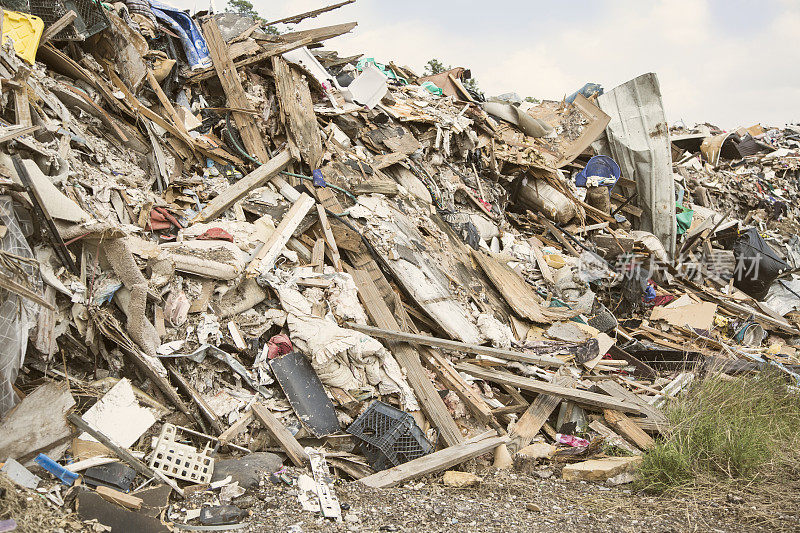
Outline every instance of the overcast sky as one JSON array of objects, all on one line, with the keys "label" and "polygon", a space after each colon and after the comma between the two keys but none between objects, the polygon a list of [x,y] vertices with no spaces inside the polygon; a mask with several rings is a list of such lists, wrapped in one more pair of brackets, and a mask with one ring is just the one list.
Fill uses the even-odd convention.
[{"label": "overcast sky", "polygon": [[[665,107],[669,121],[710,122],[726,129],[757,123],[776,125],[800,121],[800,0],[608,0],[559,2],[534,0],[512,0],[489,2],[482,0],[361,0],[293,27],[303,29],[352,21],[360,23],[353,33],[327,41],[327,48],[338,50],[342,56],[364,53],[380,62],[393,61],[421,72],[428,59],[439,58],[446,64],[469,67],[486,95],[508,92],[548,99],[559,99],[589,82],[599,83],[608,90],[640,74],[655,71],[660,80]],[[264,18],[273,20],[332,4],[337,0],[250,0]],[[209,0],[165,0],[174,5],[192,10],[208,9]],[[213,0],[213,6],[222,11],[226,0]]]}]

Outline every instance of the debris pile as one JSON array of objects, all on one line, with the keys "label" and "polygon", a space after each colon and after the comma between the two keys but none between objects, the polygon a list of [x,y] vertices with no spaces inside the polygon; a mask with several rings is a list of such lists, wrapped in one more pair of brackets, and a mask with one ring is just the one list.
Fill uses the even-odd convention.
[{"label": "debris pile", "polygon": [[247,524],[249,514],[236,504],[265,482],[293,484],[302,508],[341,521],[334,481],[341,478],[383,488],[448,469],[443,482],[458,488],[480,483],[480,477],[452,470],[471,458],[539,475],[625,483],[667,423],[662,408],[702,371],[751,372],[770,364],[797,381],[800,298],[798,211],[800,128],[668,128],[656,75],[648,73],[607,92],[591,83],[563,101],[524,102],[513,93],[487,98],[464,87],[465,68],[421,78],[407,67],[359,56],[341,57],[321,44],[356,28],[354,23],[276,34],[266,28],[320,15],[349,1],[267,24],[230,13],[189,15],[157,1],[115,3],[110,11],[84,0],[46,9],[8,0],[5,7],[0,69],[3,101],[0,134],[0,315],[0,462],[17,489],[36,491],[55,507],[76,511],[80,521],[149,532],[195,525]]}]

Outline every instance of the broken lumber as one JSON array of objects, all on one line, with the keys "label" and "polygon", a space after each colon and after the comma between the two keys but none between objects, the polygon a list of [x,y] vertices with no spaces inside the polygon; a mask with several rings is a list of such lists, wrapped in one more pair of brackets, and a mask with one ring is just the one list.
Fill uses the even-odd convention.
[{"label": "broken lumber", "polygon": [[[264,51],[254,55],[235,62],[234,66],[237,70],[243,67],[261,62],[272,57],[277,56],[314,43],[313,38],[306,38],[300,40],[273,46],[268,48]],[[193,83],[198,83],[213,78],[217,75],[215,69],[212,67],[197,72],[193,74],[188,78],[188,82]]]},{"label": "broken lumber", "polygon": [[31,134],[36,132],[42,127],[37,125],[38,126],[11,126],[0,129],[0,143],[8,142],[24,135]]},{"label": "broken lumber", "polygon": [[299,70],[288,63],[280,56],[274,56],[272,60],[277,99],[289,141],[289,149],[295,159],[304,161],[312,169],[318,169],[324,155],[320,132],[313,106],[313,102],[308,84],[304,77]]},{"label": "broken lumber", "polygon": [[[202,32],[206,39],[213,64],[228,101],[228,107],[250,111],[254,110],[247,97],[236,69],[228,54],[228,49],[215,19],[210,17],[202,24]],[[263,163],[270,159],[267,150],[258,128],[252,117],[245,113],[234,111],[233,115],[246,149],[254,158]]]},{"label": "broken lumber", "polygon": [[251,172],[223,191],[208,203],[192,222],[207,222],[216,218],[240,199],[254,189],[261,186],[287,167],[292,158],[288,150],[284,150],[274,157]]},{"label": "broken lumber", "polygon": [[38,46],[41,47],[49,41],[65,28],[74,22],[78,15],[74,10],[70,10],[65,14],[44,30],[39,42]]},{"label": "broken lumber", "polygon": [[472,388],[444,357],[436,351],[427,347],[420,347],[419,353],[429,368],[434,372],[445,387],[455,392],[478,421],[495,429],[502,434],[504,432],[488,405],[483,399],[479,393],[475,392]]},{"label": "broken lumber", "polygon": [[334,266],[338,272],[343,272],[342,263],[336,242],[329,222],[323,206],[318,204],[317,209],[319,220],[322,227],[325,242],[330,252]]},{"label": "broken lumber", "polygon": [[537,393],[554,395],[574,402],[583,405],[608,409],[614,409],[625,412],[642,413],[642,408],[632,403],[619,400],[611,396],[556,385],[500,371],[480,367],[466,363],[457,363],[456,368],[475,377],[498,383],[504,383],[522,389]]},{"label": "broken lumber", "polygon": [[[509,436],[508,451],[512,455],[529,445],[545,424],[552,413],[562,400],[560,396],[545,394],[539,394],[529,406],[514,426]],[[573,381],[570,377],[557,376],[553,384],[564,387],[569,387]]]},{"label": "broken lumber", "polygon": [[303,193],[290,209],[247,267],[246,272],[248,276],[254,277],[271,269],[286,244],[311,208],[315,203],[314,199]]},{"label": "broken lumber", "polygon": [[303,448],[295,438],[272,413],[267,407],[262,404],[256,402],[251,407],[253,414],[276,440],[287,455],[294,464],[299,467],[306,467],[310,462],[310,458]]},{"label": "broken lumber", "polygon": [[142,499],[132,495],[121,492],[109,487],[100,485],[94,490],[103,498],[108,501],[122,506],[129,509],[137,510],[141,509],[143,501]]},{"label": "broken lumber", "polygon": [[39,452],[45,452],[57,444],[67,441],[70,437],[71,433],[64,416],[76,403],[65,382],[47,382],[36,389],[22,400],[15,408],[6,415],[0,427],[0,462],[10,458],[20,460],[35,456]]},{"label": "broken lumber", "polygon": [[492,283],[500,292],[511,308],[521,317],[537,323],[550,323],[555,319],[561,320],[572,318],[575,313],[571,313],[565,308],[545,308],[538,302],[542,299],[525,280],[505,264],[477,250],[472,250],[473,257]]},{"label": "broken lumber", "polygon": [[355,0],[346,0],[341,2],[306,12],[299,14],[268,22],[263,25],[270,26],[281,23],[284,24],[296,24],[307,18],[314,18],[321,14],[337,9],[341,7],[355,2]]},{"label": "broken lumber", "polygon": [[605,419],[618,433],[641,449],[646,450],[650,449],[655,445],[655,441],[629,418],[624,414],[614,410],[604,409],[604,415]]},{"label": "broken lumber", "polygon": [[247,427],[247,425],[255,419],[255,416],[251,408],[246,411],[227,429],[220,434],[218,438],[221,445],[226,445]]},{"label": "broken lumber", "polygon": [[497,447],[508,442],[508,437],[504,436],[500,437],[492,436],[496,432],[490,431],[469,440],[380,472],[361,479],[360,482],[370,487],[377,488],[387,488],[429,474],[450,468],[478,456],[492,451]]},{"label": "broken lumber", "polygon": [[456,341],[386,329],[348,322],[347,327],[374,337],[390,340],[399,341],[473,354],[493,356],[504,360],[521,362],[529,364],[553,367],[563,366],[564,362],[558,358],[528,354],[497,348],[465,343]]}]

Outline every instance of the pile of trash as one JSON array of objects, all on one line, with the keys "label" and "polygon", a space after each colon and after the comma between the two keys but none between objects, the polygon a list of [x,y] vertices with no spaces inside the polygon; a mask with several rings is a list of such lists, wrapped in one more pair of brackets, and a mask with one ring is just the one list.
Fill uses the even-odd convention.
[{"label": "pile of trash", "polygon": [[668,128],[656,74],[645,74],[607,92],[591,83],[562,101],[527,102],[512,93],[488,99],[463,85],[470,72],[462,68],[424,77],[383,58],[342,57],[322,44],[357,27],[352,23],[276,34],[266,28],[319,16],[352,0],[266,24],[235,13],[190,15],[160,2],[3,2],[0,186],[0,463],[18,491],[35,491],[53,507],[76,512],[80,521],[144,531],[249,522],[236,500],[268,481],[297,485],[300,506],[334,520],[342,519],[333,481],[354,480],[379,489],[445,470],[459,484],[454,467],[474,458],[495,466],[573,479],[629,481],[642,455],[668,427],[662,408],[702,372],[751,373],[769,365],[797,381],[800,311],[800,169],[800,127],[768,128],[758,125],[726,133],[708,125]]}]

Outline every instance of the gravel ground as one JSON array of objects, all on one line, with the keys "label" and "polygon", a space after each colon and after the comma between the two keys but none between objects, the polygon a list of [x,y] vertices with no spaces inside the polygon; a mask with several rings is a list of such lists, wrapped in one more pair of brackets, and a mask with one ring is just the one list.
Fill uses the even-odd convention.
[{"label": "gravel ground", "polygon": [[233,502],[251,511],[251,532],[304,532],[315,531],[348,532],[412,531],[437,532],[504,532],[515,531],[538,532],[669,532],[800,531],[800,518],[797,511],[775,515],[769,523],[754,523],[747,499],[736,496],[714,500],[658,498],[635,493],[624,487],[612,488],[599,484],[548,479],[506,472],[487,472],[478,488],[459,489],[443,486],[440,476],[433,476],[392,489],[371,489],[357,482],[336,483],[335,490],[343,508],[343,521],[338,523],[321,519],[317,514],[302,510],[297,498],[297,489],[291,486],[267,482],[254,493],[248,493]]}]

